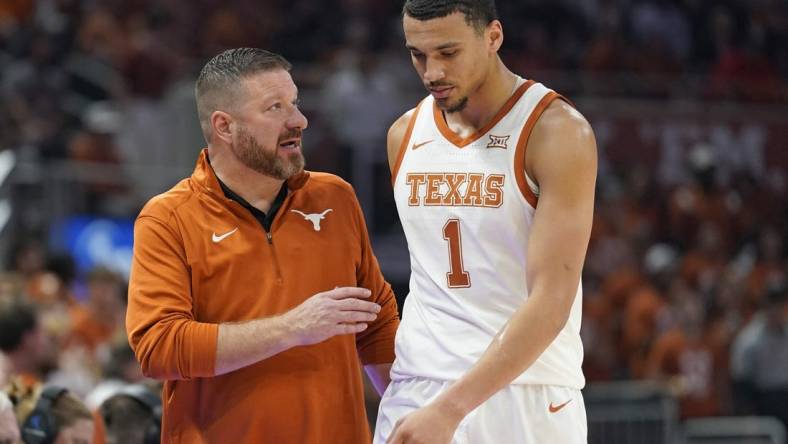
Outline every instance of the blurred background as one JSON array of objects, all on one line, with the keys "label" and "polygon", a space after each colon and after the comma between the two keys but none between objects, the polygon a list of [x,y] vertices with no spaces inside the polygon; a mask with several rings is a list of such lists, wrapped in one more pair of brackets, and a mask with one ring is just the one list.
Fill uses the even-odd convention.
[{"label": "blurred background", "polygon": [[[788,414],[788,292],[784,284],[788,267],[788,146],[788,2],[781,0],[498,0],[505,36],[501,57],[514,72],[546,84],[571,99],[595,128],[600,158],[595,222],[585,267],[583,336],[590,443],[784,442]],[[425,95],[404,46],[399,15],[402,2],[386,0],[0,0],[0,258],[0,386],[18,379],[54,382],[67,386],[95,409],[110,386],[143,380],[127,343],[123,322],[134,218],[145,202],[190,174],[203,145],[192,94],[195,77],[208,58],[229,47],[254,46],[280,52],[294,64],[293,72],[310,125],[304,140],[308,169],[334,172],[353,183],[366,214],[378,259],[401,302],[407,294],[408,254],[393,202],[385,150],[387,126]],[[370,392],[371,415],[377,402]]]}]

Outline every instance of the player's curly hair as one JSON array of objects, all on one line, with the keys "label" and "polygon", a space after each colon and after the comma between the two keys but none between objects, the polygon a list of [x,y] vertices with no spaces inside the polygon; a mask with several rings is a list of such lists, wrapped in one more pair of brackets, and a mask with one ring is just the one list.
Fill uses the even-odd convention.
[{"label": "player's curly hair", "polygon": [[463,13],[468,24],[475,27],[480,32],[491,22],[498,19],[498,16],[494,0],[406,0],[402,10],[402,14],[413,18],[422,21],[443,17],[451,14],[457,12]]}]

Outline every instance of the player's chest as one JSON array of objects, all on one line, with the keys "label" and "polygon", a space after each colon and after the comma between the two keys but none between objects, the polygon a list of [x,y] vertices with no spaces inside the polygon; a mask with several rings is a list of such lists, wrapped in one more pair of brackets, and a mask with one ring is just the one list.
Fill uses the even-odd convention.
[{"label": "player's chest", "polygon": [[403,162],[395,188],[395,195],[399,204],[415,207],[432,207],[439,206],[462,207],[498,208],[504,204],[514,182],[511,165],[513,161],[509,153],[502,151],[491,151],[485,147],[471,146],[460,149],[447,144],[436,143],[432,153],[415,153]]}]

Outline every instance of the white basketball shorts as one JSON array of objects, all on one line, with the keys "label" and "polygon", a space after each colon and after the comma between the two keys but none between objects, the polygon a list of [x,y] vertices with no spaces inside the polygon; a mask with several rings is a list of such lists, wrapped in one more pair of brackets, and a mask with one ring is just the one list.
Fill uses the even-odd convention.
[{"label": "white basketball shorts", "polygon": [[[510,385],[497,393],[464,418],[455,433],[452,444],[541,444],[546,443],[587,444],[587,422],[583,397],[579,390],[558,386],[534,385]],[[398,420],[428,403],[449,386],[451,382],[420,378],[412,378],[392,382],[382,397],[379,409],[373,444],[385,444]]]}]

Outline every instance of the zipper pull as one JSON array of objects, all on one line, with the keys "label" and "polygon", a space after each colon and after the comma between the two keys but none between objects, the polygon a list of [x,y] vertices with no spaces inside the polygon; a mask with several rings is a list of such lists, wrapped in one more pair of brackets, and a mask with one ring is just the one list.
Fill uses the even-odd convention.
[{"label": "zipper pull", "polygon": [[266,236],[269,244],[272,244],[272,234],[270,232],[266,232]]}]

